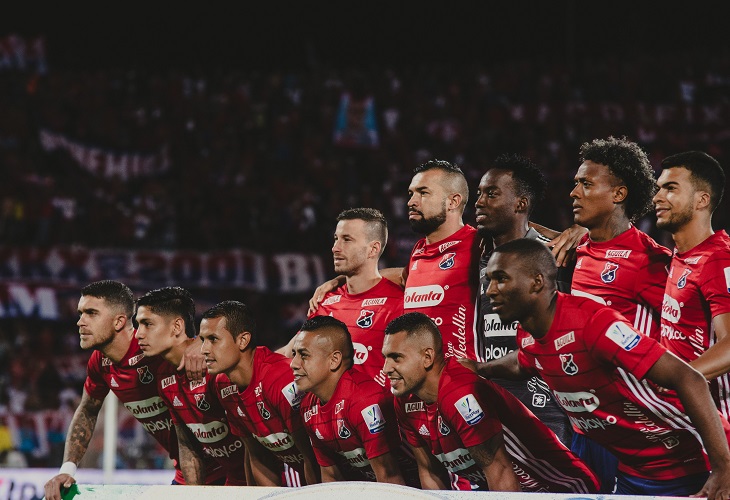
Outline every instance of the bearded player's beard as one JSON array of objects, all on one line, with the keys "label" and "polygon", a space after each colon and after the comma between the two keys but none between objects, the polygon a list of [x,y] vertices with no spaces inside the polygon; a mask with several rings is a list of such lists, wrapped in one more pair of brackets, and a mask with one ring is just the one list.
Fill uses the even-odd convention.
[{"label": "bearded player's beard", "polygon": [[441,212],[433,217],[427,218],[420,212],[414,210],[410,212],[419,214],[423,217],[420,219],[409,219],[410,226],[414,232],[427,236],[437,230],[440,226],[446,222],[446,210],[444,205]]}]

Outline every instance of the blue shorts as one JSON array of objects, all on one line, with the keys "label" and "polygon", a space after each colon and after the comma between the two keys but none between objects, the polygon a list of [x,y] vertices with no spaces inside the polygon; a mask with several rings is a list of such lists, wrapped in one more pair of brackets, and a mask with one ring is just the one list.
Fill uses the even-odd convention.
[{"label": "blue shorts", "polygon": [[574,432],[571,446],[571,450],[580,458],[595,472],[599,479],[601,484],[599,493],[613,493],[615,486],[618,469],[618,459],[604,447],[582,434]]},{"label": "blue shorts", "polygon": [[619,472],[617,481],[616,494],[633,495],[665,496],[684,497],[694,494],[700,491],[709,477],[709,472],[692,475],[669,480],[651,480],[634,476]]}]

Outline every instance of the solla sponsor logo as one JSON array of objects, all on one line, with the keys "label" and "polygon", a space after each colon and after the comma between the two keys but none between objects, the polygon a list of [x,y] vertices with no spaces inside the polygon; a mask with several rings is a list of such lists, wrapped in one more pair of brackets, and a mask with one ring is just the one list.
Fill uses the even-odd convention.
[{"label": "solla sponsor logo", "polygon": [[167,407],[159,396],[155,396],[144,400],[126,403],[124,405],[133,415],[136,419],[144,419],[161,414],[167,411]]},{"label": "solla sponsor logo", "polygon": [[212,443],[217,442],[225,438],[228,434],[228,426],[223,422],[216,421],[205,424],[187,424],[188,427],[192,432],[198,441],[202,443]]},{"label": "solla sponsor logo", "polygon": [[444,297],[444,291],[442,287],[438,285],[427,285],[429,286],[412,287],[406,288],[404,296],[404,308],[408,309],[413,308],[432,307],[440,304]]}]

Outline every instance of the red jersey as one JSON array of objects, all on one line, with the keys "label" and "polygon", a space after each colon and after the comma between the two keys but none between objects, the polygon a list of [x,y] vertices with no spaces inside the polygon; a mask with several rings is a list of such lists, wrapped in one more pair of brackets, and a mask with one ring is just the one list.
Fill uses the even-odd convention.
[{"label": "red jersey", "polygon": [[616,310],[632,323],[635,329],[659,341],[659,325],[661,309],[671,255],[670,250],[658,244],[649,236],[632,225],[629,230],[608,241],[598,242],[592,240],[586,234],[575,251],[577,260],[572,280],[572,294],[589,298]]},{"label": "red jersey", "polygon": [[465,225],[452,235],[436,243],[427,244],[425,239],[419,240],[414,247],[409,261],[404,300],[405,312],[420,312],[429,316],[438,326],[443,338],[445,357],[466,357],[476,360],[476,303],[478,288],[479,239],[475,228]]},{"label": "red jersey", "polygon": [[674,479],[708,471],[699,436],[687,417],[676,407],[662,400],[641,380],[666,350],[654,340],[638,332],[617,311],[588,299],[558,293],[554,321],[544,338],[536,339],[520,327],[518,331],[519,352],[518,358],[521,365],[542,376],[566,411],[575,430],[583,433],[615,454],[619,460],[619,470],[631,475],[654,480]]},{"label": "red jersey", "polygon": [[354,348],[354,362],[361,370],[369,375],[384,388],[386,384],[386,378],[382,370],[385,361],[382,352],[385,328],[390,321],[403,314],[403,291],[401,287],[382,277],[379,283],[367,291],[357,294],[348,293],[346,284],[327,294],[313,316],[319,316],[330,315],[346,324],[351,335]]},{"label": "red jersey", "polygon": [[[725,231],[718,231],[692,249],[683,253],[675,253],[673,257],[665,291],[661,322],[661,343],[670,351],[689,363],[704,353],[716,340],[712,324],[713,317],[730,312],[730,239]],[[720,411],[726,417],[730,416],[730,376],[723,374],[711,382],[712,393]]]},{"label": "red jersey", "polygon": [[483,471],[472,458],[467,448],[483,444],[499,433],[503,433],[505,447],[513,463],[513,469],[519,480],[523,491],[550,492],[595,493],[598,489],[598,481],[594,473],[515,397],[505,389],[478,376],[453,359],[447,361],[440,378],[436,403],[427,404],[414,395],[396,399],[396,412],[404,436],[413,447],[427,447],[447,470],[469,480],[483,489],[487,489],[487,481]]},{"label": "red jersey", "polygon": [[94,399],[103,400],[111,389],[120,401],[169,454],[175,465],[175,481],[184,485],[184,479],[179,468],[178,444],[173,422],[168,408],[159,396],[155,376],[161,364],[166,362],[160,357],[145,357],[136,340],[133,336],[128,351],[117,365],[99,351],[93,351],[87,365],[87,376],[84,386],[85,391]]},{"label": "red jersey", "polygon": [[253,365],[253,376],[249,385],[242,391],[224,374],[217,374],[216,385],[219,399],[226,411],[232,430],[241,435],[251,434],[267,449],[283,462],[299,472],[303,484],[304,474],[304,457],[295,445],[292,434],[300,429],[302,425],[299,410],[301,396],[293,382],[293,373],[290,367],[290,359],[261,346],[255,349]]},{"label": "red jersey", "polygon": [[392,452],[401,463],[401,471],[406,478],[410,477],[409,485],[418,487],[416,463],[412,461],[408,461],[400,451],[400,437],[393,407],[393,398],[365,374],[354,370],[349,370],[343,373],[330,400],[324,403],[312,393],[305,394],[301,408],[305,428],[309,434],[319,466],[326,467],[337,465],[347,480],[377,480],[368,460]]},{"label": "red jersey", "polygon": [[157,375],[159,394],[169,409],[173,422],[178,425],[187,426],[200,444],[203,451],[212,462],[206,469],[208,477],[214,473],[213,469],[217,470],[217,478],[226,477],[226,485],[246,485],[244,466],[245,449],[242,440],[231,433],[224,410],[218,399],[214,379],[207,373],[201,382],[190,382],[185,373],[177,371],[176,367],[168,363],[162,363]]}]

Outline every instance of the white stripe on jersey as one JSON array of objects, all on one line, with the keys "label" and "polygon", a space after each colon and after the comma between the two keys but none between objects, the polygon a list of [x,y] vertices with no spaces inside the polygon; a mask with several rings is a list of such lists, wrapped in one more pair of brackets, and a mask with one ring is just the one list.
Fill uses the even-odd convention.
[{"label": "white stripe on jersey", "polygon": [[[537,459],[519,439],[519,438],[503,425],[503,431],[505,446],[512,458],[539,475],[538,477],[547,482],[564,485],[569,491],[575,493],[590,493],[590,490],[582,479],[569,476],[565,474],[543,459]],[[567,448],[561,443],[561,445],[567,453]]]},{"label": "white stripe on jersey", "polygon": [[[730,374],[726,373],[717,377],[719,406],[720,405],[719,409],[722,415],[726,418],[730,418]],[[710,347],[711,347],[717,342],[714,325],[710,321],[710,333],[709,331]]]},{"label": "white stripe on jersey", "polygon": [[645,335],[650,336],[652,321],[652,313],[651,309],[644,305],[637,303],[637,309],[634,324],[634,328]]},{"label": "white stripe on jersey", "polygon": [[631,374],[619,367],[617,370],[631,391],[657,418],[673,428],[681,430],[687,430],[696,437],[701,445],[703,441],[687,416],[676,407],[670,403],[661,399],[650,387],[646,381],[642,383]]},{"label": "white stripe on jersey", "polygon": [[287,465],[289,464],[284,463],[284,472],[286,479],[286,486],[291,487],[300,487],[302,486],[299,474],[295,469]]}]

